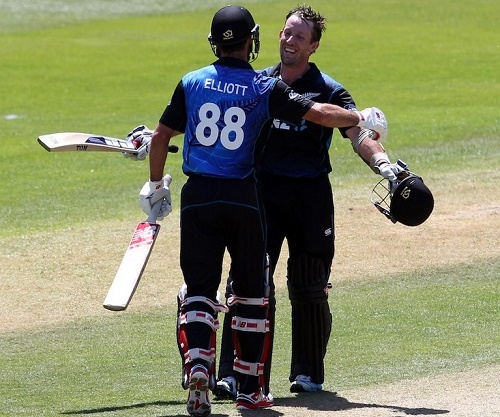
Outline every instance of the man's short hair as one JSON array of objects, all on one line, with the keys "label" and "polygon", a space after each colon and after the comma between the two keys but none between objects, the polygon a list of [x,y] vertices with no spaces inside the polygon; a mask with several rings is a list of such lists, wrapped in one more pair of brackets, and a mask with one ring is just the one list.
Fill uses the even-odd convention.
[{"label": "man's short hair", "polygon": [[326,18],[316,11],[309,5],[302,5],[296,7],[289,11],[286,17],[285,22],[290,16],[295,15],[304,20],[309,21],[313,23],[312,32],[312,42],[320,41],[323,33],[326,29]]}]

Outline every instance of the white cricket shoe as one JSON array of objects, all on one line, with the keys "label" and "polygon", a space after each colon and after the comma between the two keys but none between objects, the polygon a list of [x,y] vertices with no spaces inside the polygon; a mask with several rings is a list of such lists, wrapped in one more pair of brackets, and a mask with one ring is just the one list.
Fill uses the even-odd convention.
[{"label": "white cricket shoe", "polygon": [[238,393],[236,399],[236,408],[239,410],[254,410],[260,408],[265,408],[270,407],[274,405],[274,400],[272,394],[264,395],[260,387],[259,390],[252,394],[248,394]]},{"label": "white cricket shoe", "polygon": [[219,397],[224,397],[235,398],[237,394],[236,385],[236,379],[231,376],[225,377],[217,381],[215,391],[215,395]]},{"label": "white cricket shoe", "polygon": [[209,398],[209,377],[207,369],[201,365],[196,365],[192,368],[189,379],[189,382],[187,406],[187,412],[192,416],[203,417],[211,414],[211,404]]},{"label": "white cricket shoe", "polygon": [[322,390],[322,384],[319,384],[312,382],[310,377],[305,375],[298,375],[295,380],[290,387],[290,391],[294,393],[301,392],[314,392]]}]

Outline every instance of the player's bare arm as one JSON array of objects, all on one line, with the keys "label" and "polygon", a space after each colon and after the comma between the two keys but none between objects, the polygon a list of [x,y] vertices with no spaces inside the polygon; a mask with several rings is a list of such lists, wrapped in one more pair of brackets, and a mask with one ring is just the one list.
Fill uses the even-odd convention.
[{"label": "player's bare arm", "polygon": [[347,110],[341,107],[327,103],[315,103],[303,117],[306,120],[328,127],[344,127],[357,126],[375,131],[376,133],[375,139],[384,139],[387,135],[387,122],[384,113],[375,107],[367,108],[361,111],[357,111]]},{"label": "player's bare arm", "polygon": [[160,123],[159,123],[154,132],[152,137],[149,157],[150,159],[150,181],[158,181],[162,179],[164,175],[163,173],[168,151],[169,142],[176,132],[172,129]]},{"label": "player's bare arm", "polygon": [[390,181],[394,181],[403,169],[397,164],[391,163],[389,157],[375,132],[369,129],[361,129],[358,127],[353,127],[345,131],[351,142],[354,150],[367,165],[377,174],[379,174]]}]

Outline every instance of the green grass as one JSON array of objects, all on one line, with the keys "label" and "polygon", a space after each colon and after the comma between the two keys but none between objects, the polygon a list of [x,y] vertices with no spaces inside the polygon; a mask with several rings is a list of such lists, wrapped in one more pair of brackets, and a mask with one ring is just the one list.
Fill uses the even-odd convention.
[{"label": "green grass", "polygon": [[[0,238],[16,240],[50,228],[56,233],[69,227],[103,223],[115,218],[132,223],[141,215],[136,196],[148,175],[147,163],[133,163],[115,154],[49,154],[36,143],[36,137],[43,133],[74,130],[124,137],[130,129],[143,122],[153,128],[181,75],[214,60],[206,39],[212,13],[227,1],[23,1],[0,1],[0,75],[0,126],[2,186],[0,190]],[[318,0],[313,5],[328,17],[329,27],[314,59],[320,68],[343,83],[352,93],[360,108],[376,105],[388,115],[390,133],[386,146],[391,157],[405,159],[413,170],[423,175],[456,174],[464,181],[489,171],[493,180],[498,177],[500,133],[498,68],[500,64],[497,24],[500,6],[497,0],[466,1],[458,0],[431,1],[361,0],[357,2]],[[499,259],[387,277],[379,280],[336,283],[331,302],[335,318],[333,334],[326,360],[331,377],[325,388],[336,390],[481,367],[500,363],[498,309]],[[132,310],[108,318],[79,320],[66,325],[1,335],[0,416],[108,415],[133,416],[185,415],[184,394],[179,383],[180,363],[174,339],[175,311],[170,300],[164,309],[137,313]],[[244,1],[261,27],[262,52],[254,67],[270,66],[277,61],[277,37],[285,14],[292,5],[289,1]],[[362,166],[347,142],[336,136],[332,149],[333,181],[345,187],[364,184],[368,192],[374,175]],[[279,293],[279,326],[273,372],[274,379],[286,382],[289,364],[289,312],[286,294]],[[181,154],[169,156],[168,169],[173,175],[174,210],[178,210],[178,197],[184,178],[180,170]],[[289,396],[287,385],[277,384],[274,390],[279,399]],[[235,406],[223,402],[221,412],[232,412]],[[486,197],[478,190],[478,201]]]},{"label": "green grass", "polygon": [[[0,139],[3,145],[0,161],[3,171],[3,185],[0,191],[0,235],[11,235],[89,221],[81,212],[96,213],[105,220],[127,212],[138,212],[135,196],[147,176],[147,165],[130,163],[114,155],[50,154],[36,144],[36,137],[44,133],[73,130],[124,137],[130,129],[141,123],[154,127],[180,77],[187,71],[213,61],[206,38],[210,17],[206,10],[151,16],[125,16],[134,13],[147,13],[125,1],[106,13],[99,19],[91,3],[74,13],[69,13],[80,1],[65,9],[57,2],[51,2],[45,13],[39,11],[34,0],[33,9],[43,17],[37,28],[38,19],[16,27],[2,35],[2,74],[0,86],[5,101],[0,111]],[[368,7],[369,1],[352,7],[349,1],[334,5],[321,1],[316,7],[329,17],[329,27],[315,60],[322,69],[342,82],[352,92],[360,107],[376,105],[385,111],[389,121],[390,135],[387,146],[389,153],[410,163],[411,168],[424,175],[437,164],[445,164],[445,169],[460,171],[464,152],[469,163],[477,167],[498,159],[500,144],[498,101],[500,90],[495,69],[499,65],[498,42],[492,29],[494,12],[498,7],[494,0],[479,3],[451,2],[447,5],[430,1],[419,1],[417,7],[386,1],[378,7]],[[271,66],[277,59],[276,38],[289,2],[275,2],[276,16],[258,2],[249,6],[261,26],[262,48],[256,67]],[[336,136],[331,153],[336,175],[347,175],[362,182],[372,178],[370,171],[361,169],[347,142]],[[179,190],[184,178],[180,172],[180,154],[171,158],[168,168],[174,176],[173,192]],[[17,20],[6,14],[1,20],[13,25]],[[154,13],[159,4],[152,2],[149,14]],[[56,27],[45,27],[46,19]],[[34,206],[40,215],[33,216]],[[364,14],[358,12],[364,3]],[[13,217],[21,221],[7,221]]]},{"label": "green grass", "polygon": [[331,364],[341,382],[350,386],[369,385],[401,379],[411,379],[433,373],[448,372],[475,368],[498,362],[500,354],[500,328],[498,321],[500,289],[498,285],[498,275],[499,261],[496,259],[476,265],[459,265],[451,269],[426,270],[404,276],[392,276],[376,283],[370,282],[343,284],[333,292],[334,296],[335,331]]},{"label": "green grass", "polygon": [[[324,387],[330,391],[344,391],[350,388],[424,376],[431,374],[479,368],[497,363],[500,356],[500,334],[497,272],[500,264],[497,259],[473,266],[459,265],[451,268],[387,277],[381,281],[340,282],[335,285],[331,300],[334,317],[333,333],[326,360],[328,379]],[[170,302],[166,309],[140,313],[133,311],[99,320],[83,320],[55,328],[48,327],[39,331],[5,335],[0,339],[2,376],[0,392],[4,405],[2,415],[91,415],[148,416],[184,414],[184,393],[180,386],[179,358],[175,338],[175,306]],[[287,384],[281,383],[288,378],[290,336],[288,299],[281,294],[278,300],[278,324],[273,371],[273,394],[279,399],[290,397]],[[233,403],[217,402],[217,412],[233,412]]]}]

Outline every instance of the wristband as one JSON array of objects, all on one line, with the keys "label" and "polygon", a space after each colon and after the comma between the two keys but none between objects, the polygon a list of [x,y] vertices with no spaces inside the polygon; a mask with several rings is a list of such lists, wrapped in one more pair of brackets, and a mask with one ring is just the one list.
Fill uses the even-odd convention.
[{"label": "wristband", "polygon": [[151,192],[152,191],[156,191],[164,187],[164,183],[163,179],[160,180],[154,181],[150,180],[149,184]]},{"label": "wristband", "polygon": [[379,167],[381,165],[385,163],[389,163],[390,165],[390,161],[388,155],[384,152],[377,152],[372,155],[370,159],[370,167],[376,174],[380,174]]}]

